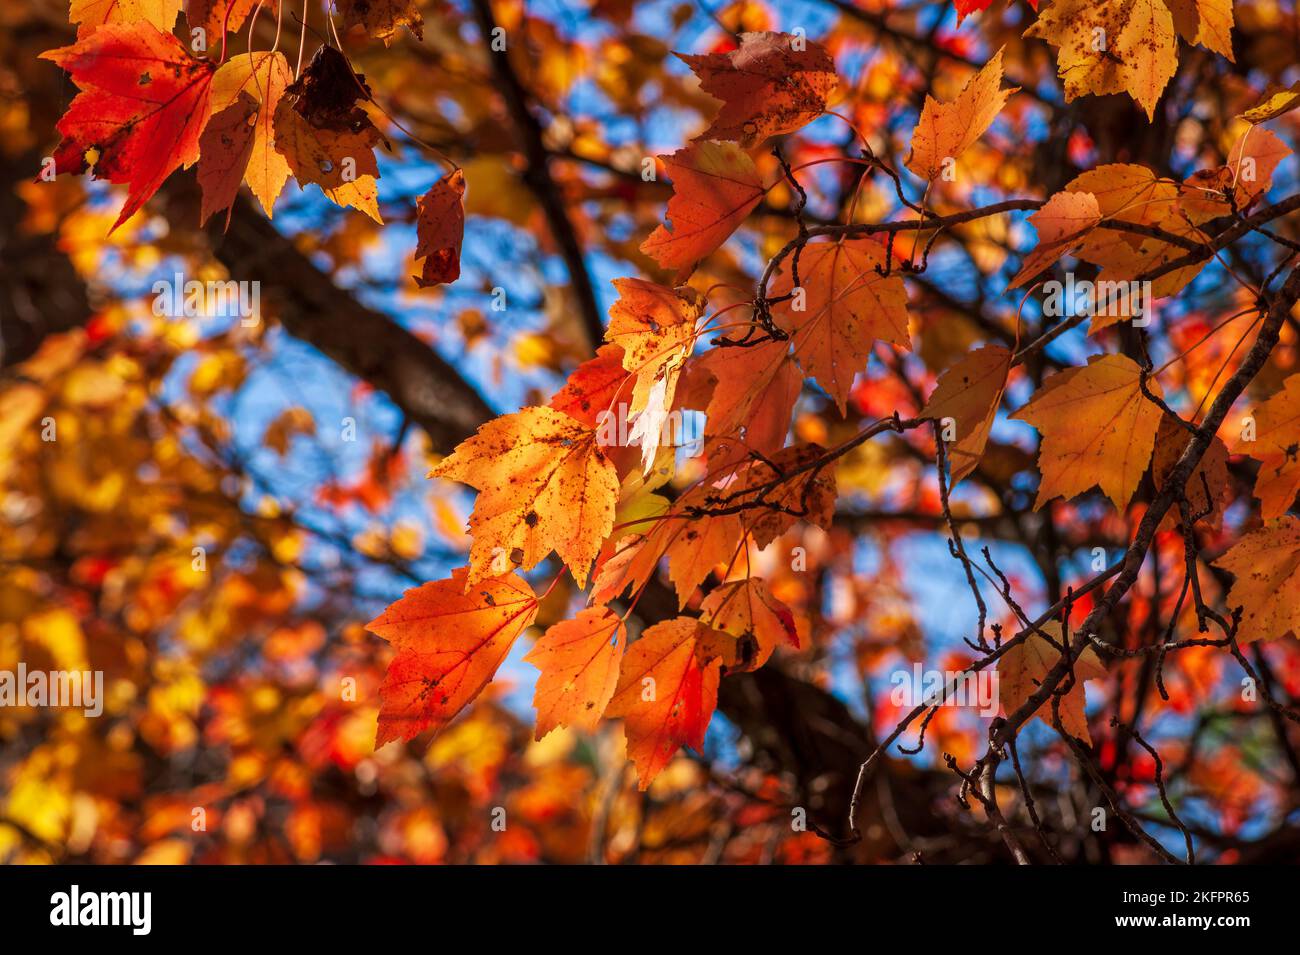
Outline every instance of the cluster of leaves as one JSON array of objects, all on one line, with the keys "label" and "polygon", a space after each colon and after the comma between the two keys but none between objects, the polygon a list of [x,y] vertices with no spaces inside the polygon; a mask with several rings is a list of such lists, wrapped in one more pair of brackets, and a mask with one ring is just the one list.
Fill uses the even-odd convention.
[{"label": "cluster of leaves", "polygon": [[[113,228],[120,226],[145,204],[174,170],[196,166],[202,192],[201,223],[218,213],[228,214],[244,182],[269,216],[286,182],[293,177],[302,188],[314,183],[336,205],[356,208],[380,224],[375,146],[388,143],[371,115],[377,111],[370,88],[336,45],[321,44],[307,66],[294,69],[278,49],[227,56],[227,32],[236,32],[262,9],[250,0],[190,0],[185,9],[195,53],[172,34],[181,6],[172,0],[73,3],[69,17],[79,30],[76,43],[42,54],[66,70],[80,90],[57,125],[63,139],[53,157],[54,173],[86,173],[127,187],[127,197]],[[419,244],[415,257],[427,260],[417,282],[423,286],[456,280],[463,223],[463,180],[458,171],[437,183],[418,204]],[[350,0],[338,5],[344,28],[359,25],[386,44],[404,26],[420,37],[423,19],[409,2],[379,3]]]},{"label": "cluster of leaves", "polygon": [[[628,278],[614,281],[618,293],[600,355],[576,370],[548,407],[528,408],[493,420],[430,473],[473,485],[480,493],[469,523],[474,542],[468,570],[410,592],[370,626],[399,650],[385,683],[377,744],[441,727],[482,690],[536,614],[539,599],[514,569],[530,570],[554,551],[582,588],[596,563],[589,608],[547,631],[529,657],[542,671],[535,696],[538,738],[558,725],[592,729],[601,714],[623,718],[629,751],[645,788],[682,744],[701,748],[722,675],[761,667],[781,643],[798,644],[792,615],[758,577],[732,573],[750,543],[765,549],[798,519],[830,527],[836,496],[832,463],[858,439],[829,450],[811,443],[786,444],[792,413],[805,375],[844,408],[853,382],[879,340],[908,349],[907,292],[884,243],[846,228],[825,241],[796,240],[785,270],[767,269],[745,333],[697,356],[694,349],[712,322],[704,292]],[[749,152],[822,116],[838,79],[824,49],[792,35],[749,32],[733,52],[681,57],[724,106],[696,141],[663,160],[675,183],[665,222],[641,249],[682,281],[745,220],[767,192]],[[1199,226],[1253,206],[1268,189],[1275,166],[1290,150],[1270,132],[1249,128],[1225,164],[1172,184],[1140,165],[1102,165],[1077,178],[1030,217],[1040,237],[1011,286],[1019,286],[1069,253],[1102,267],[1100,281],[1158,280],[1157,296],[1175,295],[1197,275],[1206,257],[1180,262],[1211,239]],[[1187,430],[1160,426],[1169,415],[1149,367],[1116,353],[1053,376],[1015,416],[1042,432],[1038,506],[1100,487],[1118,509],[1127,508],[1151,462],[1159,431],[1167,472],[1189,446]],[[1026,355],[990,344],[947,370],[918,418],[955,420],[953,483],[977,467],[1012,368]],[[1003,89],[1001,51],[947,104],[928,99],[914,133],[907,168],[931,183],[988,129],[1014,89]],[[1248,608],[1241,642],[1284,634],[1297,621],[1276,615],[1273,580],[1259,586],[1260,557],[1297,528],[1285,523],[1250,537],[1220,561],[1243,581],[1228,599]],[[625,651],[625,617],[609,605],[627,590],[641,594],[664,557],[681,607],[717,566],[725,581],[698,604],[699,614],[657,622]],[[705,411],[704,476],[673,501],[655,493],[669,477],[674,449],[659,444],[670,411]],[[1053,639],[1040,625],[1001,653],[1003,704],[1009,714],[1031,699],[1050,667]],[[1264,439],[1247,449],[1274,462],[1264,515],[1277,517],[1294,500],[1300,475],[1281,409],[1266,406]],[[598,422],[625,394],[643,464],[601,443]],[[1105,674],[1092,647],[1064,708],[1067,729],[1086,740],[1082,681]],[[1215,500],[1225,487],[1227,451],[1216,437],[1196,473]],[[1131,315],[1114,309],[1092,323],[1092,334]],[[1034,29],[1064,28],[1046,15]],[[802,189],[785,160],[783,176]]]},{"label": "cluster of leaves", "polygon": [[[984,755],[954,734],[949,711],[923,705],[883,728],[886,747],[917,723],[952,756],[963,790],[997,821],[997,770],[1030,717],[1048,722],[1090,775],[1096,767],[1083,686],[1138,660],[1166,700],[1165,659],[1191,661],[1169,679],[1204,691],[1223,656],[1256,675],[1249,645],[1295,632],[1300,526],[1290,512],[1300,485],[1300,385],[1277,341],[1293,332],[1294,280],[1270,290],[1293,257],[1294,242],[1273,231],[1300,203],[1265,199],[1291,148],[1259,124],[1280,118],[1300,100],[1285,89],[1223,124],[1221,161],[1176,177],[1138,161],[1091,162],[1092,142],[1070,140],[1073,179],[1007,161],[998,185],[1047,196],[976,205],[974,193],[948,189],[955,168],[965,177],[1013,152],[994,125],[1020,123],[1023,102],[1041,96],[1020,36],[1054,46],[1065,100],[1121,92],[1153,120],[1179,64],[1179,39],[1233,61],[1230,2],[1014,4],[1021,95],[1004,83],[1005,47],[978,63],[956,39],[943,55],[973,68],[965,86],[919,104],[907,157],[893,164],[879,147],[894,66],[878,62],[852,85],[836,75],[843,36],[817,43],[729,13],[739,35],[708,53],[680,57],[719,107],[702,134],[659,164],[672,181],[664,224],[610,249],[659,279],[618,278],[602,346],[555,394],[491,421],[434,466],[433,476],[475,487],[467,566],[412,590],[367,626],[394,647],[375,713],[378,745],[438,731],[435,749],[493,705],[488,687],[518,640],[535,627],[543,632],[525,659],[537,668],[535,737],[553,742],[617,717],[644,790],[684,745],[700,749],[725,677],[735,679],[825,639],[807,595],[787,581],[785,546],[808,525],[842,531],[847,502],[909,456],[935,463],[933,489],[913,470],[921,514],[943,530],[980,613],[960,667],[998,669],[1005,715]],[[243,180],[268,212],[289,175],[377,218],[373,148],[383,141],[370,89],[340,48],[325,42],[303,70],[274,50],[211,60],[194,57],[168,32],[179,11],[118,3],[81,22],[77,44],[48,54],[83,88],[61,124],[58,171],[92,171],[129,188],[121,226],[179,166],[198,163],[203,218],[229,209]],[[1167,328],[1172,358],[1156,369],[1139,316],[1122,308],[1091,316],[1084,358],[1047,349],[1088,318],[1074,313],[1021,338],[1034,323],[1011,311],[973,331],[927,273],[948,247],[961,247],[984,273],[996,273],[1013,237],[1005,218],[1026,211],[1038,237],[1008,282],[1034,300],[1044,275],[1069,258],[1103,283],[1149,282],[1159,299],[1176,297],[1217,264],[1241,287],[1230,318]],[[1067,548],[1100,539],[1124,556],[1029,614],[986,549],[983,564],[966,553],[969,529],[1011,514],[1032,470],[994,436],[1014,418],[1039,432],[1035,511],[1048,539],[1064,524]],[[457,165],[417,203],[419,285],[450,283],[460,274],[465,210],[504,181]],[[915,624],[888,609],[891,567],[854,589],[875,627],[907,648]],[[366,479],[321,492],[330,505],[383,506],[398,456],[374,455]],[[1256,276],[1230,258],[1237,240],[1263,237],[1285,256],[1276,272]],[[727,256],[774,217],[797,236],[759,244],[758,280]],[[852,171],[834,217],[811,213],[830,162]],[[844,151],[806,143],[799,132],[824,116],[851,133]],[[187,8],[190,24],[255,18],[252,2]],[[704,415],[703,447],[687,451],[664,438],[690,412]],[[383,20],[355,24],[384,41],[419,15],[374,4]],[[265,439],[281,455],[312,423],[287,412]],[[1254,380],[1265,389],[1245,433],[1229,413]],[[613,167],[615,156],[580,129],[568,149]],[[564,569],[543,593],[522,577],[555,555]],[[1181,594],[1145,577],[1149,564],[1182,565]],[[959,16],[987,24],[1002,5],[957,2]],[[917,357],[940,374],[927,399],[907,360]],[[1166,795],[1159,760],[1128,783]],[[636,105],[632,67],[604,85]],[[984,516],[969,509],[985,485],[1005,491]],[[587,599],[556,613],[550,593],[570,598],[565,571]],[[608,437],[609,414],[632,419],[628,443]],[[797,409],[824,396],[827,412],[814,423]],[[528,78],[543,89],[560,67],[549,61]],[[331,173],[359,157],[360,186]],[[1271,697],[1266,673],[1262,685],[1270,716],[1295,718]],[[864,673],[879,646],[855,647]],[[1009,608],[1000,616],[984,604],[989,589]],[[481,706],[449,729],[448,722],[477,698]],[[1092,507],[1095,486],[1112,508]]]}]

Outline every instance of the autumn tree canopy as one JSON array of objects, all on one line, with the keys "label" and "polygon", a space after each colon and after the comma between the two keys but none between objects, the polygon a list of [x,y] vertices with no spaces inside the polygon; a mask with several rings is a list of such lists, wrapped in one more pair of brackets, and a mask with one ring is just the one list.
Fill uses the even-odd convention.
[{"label": "autumn tree canopy", "polygon": [[26,862],[1257,862],[1295,859],[1300,768],[1300,440],[1297,11],[1274,0],[808,0],[800,3],[432,0],[20,0],[0,13],[0,148],[7,184],[0,198],[0,671],[99,674],[102,711],[0,694],[0,859]]}]

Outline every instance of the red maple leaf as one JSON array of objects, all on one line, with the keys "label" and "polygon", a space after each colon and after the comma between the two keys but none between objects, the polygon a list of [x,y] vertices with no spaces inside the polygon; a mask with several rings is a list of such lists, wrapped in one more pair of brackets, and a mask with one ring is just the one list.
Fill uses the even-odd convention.
[{"label": "red maple leaf", "polygon": [[143,21],[129,24],[106,24],[72,45],[41,54],[67,70],[81,90],[56,127],[64,138],[54,156],[56,173],[81,173],[93,164],[94,177],[129,186],[128,196],[114,229],[138,210],[178,166],[192,164],[199,156],[199,138],[210,115],[209,98],[215,67],[210,62],[193,58],[176,38]]}]

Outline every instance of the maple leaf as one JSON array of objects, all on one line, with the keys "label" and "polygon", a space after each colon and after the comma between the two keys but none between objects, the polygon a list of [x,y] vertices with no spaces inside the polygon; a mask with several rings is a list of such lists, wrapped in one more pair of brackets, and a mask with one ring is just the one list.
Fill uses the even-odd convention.
[{"label": "maple leaf", "polygon": [[[1041,479],[1035,510],[1057,495],[1071,499],[1097,484],[1121,512],[1130,501],[1148,465],[1163,411],[1140,393],[1141,368],[1124,355],[1091,356],[1088,366],[1067,369],[1048,378],[1027,404],[1011,417],[1032,424],[1042,435],[1039,457]],[[1153,377],[1147,384],[1154,396],[1162,395],[1158,382]]]},{"label": "maple leaf", "polygon": [[399,29],[404,26],[419,40],[423,40],[423,18],[412,0],[337,0],[337,8],[343,19],[345,31],[358,26],[369,36],[383,41],[387,47]]},{"label": "maple leaf", "polygon": [[699,76],[701,88],[724,104],[716,119],[696,140],[731,140],[750,148],[773,136],[794,132],[824,113],[828,98],[838,82],[832,57],[819,44],[786,34],[770,32],[741,33],[738,47],[728,52],[699,55],[675,54]]},{"label": "maple leaf", "polygon": [[651,257],[664,269],[677,269],[677,281],[682,282],[701,260],[718,248],[735,230],[759,202],[766,191],[751,157],[733,142],[697,142],[673,154],[662,158],[672,177],[674,193],[667,205],[667,224],[658,226],[640,247],[640,251]]},{"label": "maple leaf", "polygon": [[[1190,517],[1201,515],[1216,528],[1221,525],[1224,509],[1231,498],[1231,487],[1228,466],[1228,449],[1216,435],[1205,450],[1185,485]],[[1169,414],[1164,414],[1161,419],[1152,460],[1152,476],[1155,487],[1160,491],[1165,490],[1168,478],[1188,444],[1191,434]],[[1175,526],[1175,516],[1181,517],[1178,508],[1173,508],[1165,517],[1162,528]]]},{"label": "maple leaf", "polygon": [[954,0],[954,5],[958,15],[958,22],[959,24],[968,16],[974,13],[986,11],[991,4],[993,0]]},{"label": "maple leaf", "polygon": [[149,22],[103,25],[75,44],[41,54],[68,71],[81,90],[56,126],[63,138],[53,158],[57,173],[81,173],[89,167],[88,154],[95,156],[93,176],[128,186],[128,197],[112,229],[119,227],[149,199],[173,170],[198,160],[200,135],[209,118],[213,65],[191,56],[174,36],[161,32]]},{"label": "maple leaf", "polygon": [[[1137,223],[1153,224],[1162,220],[1170,203],[1177,195],[1177,185],[1160,177],[1148,167],[1138,164],[1114,163],[1098,166],[1077,176],[1065,187],[1067,192],[1092,194],[1102,217]],[[1120,237],[1135,247],[1140,241],[1140,237],[1121,233]]]},{"label": "maple leaf", "polygon": [[548,406],[566,413],[586,426],[596,428],[601,413],[610,410],[618,395],[623,392],[630,373],[623,366],[624,350],[618,343],[606,343],[599,348],[595,357],[581,364],[571,373],[564,386],[552,398]]},{"label": "maple leaf", "polygon": [[[705,436],[744,435],[735,444],[739,454],[736,464],[754,451],[767,455],[776,453],[785,443],[794,406],[801,391],[803,378],[790,356],[788,341],[774,341],[746,347],[722,347],[711,349],[699,358],[697,369],[713,378],[714,384],[706,408]],[[710,455],[711,468],[721,468],[725,464],[714,455]]]},{"label": "maple leaf", "polygon": [[[1259,129],[1252,126],[1245,131],[1230,151],[1227,164],[1216,168],[1199,171],[1188,177],[1180,194],[1180,207],[1194,224],[1198,225],[1215,218],[1246,210],[1270,188],[1274,171],[1281,161],[1293,154],[1289,146],[1269,130]],[[1226,199],[1230,193],[1233,199],[1231,205]]]},{"label": "maple leaf", "polygon": [[549,628],[523,660],[540,669],[533,700],[537,715],[535,739],[539,740],[556,727],[572,727],[590,732],[595,730],[616,687],[626,639],[626,627],[617,614],[603,606],[583,609],[574,619],[563,621]]},{"label": "maple leaf", "polygon": [[462,170],[457,169],[437,182],[419,201],[417,207],[417,246],[415,257],[425,259],[421,275],[414,278],[421,288],[454,281],[460,276],[460,253],[464,235],[465,217],[463,201],[465,182]]},{"label": "maple leaf", "polygon": [[636,766],[639,788],[645,790],[683,744],[699,751],[716,705],[723,651],[730,637],[690,617],[680,617],[651,626],[627,649],[622,662],[618,683],[604,715],[623,718],[628,754]]},{"label": "maple leaf", "polygon": [[1255,429],[1250,439],[1245,434],[1236,442],[1235,450],[1248,455],[1260,462],[1254,493],[1261,503],[1261,516],[1265,521],[1283,516],[1291,507],[1300,491],[1300,375],[1292,375],[1283,383],[1283,389],[1255,408],[1253,414]]},{"label": "maple leaf", "polygon": [[142,22],[148,23],[163,33],[171,33],[181,8],[182,0],[70,0],[69,21],[78,27],[77,40],[83,39],[101,25],[112,23],[131,24]]},{"label": "maple leaf", "polygon": [[634,412],[644,408],[655,381],[663,377],[670,367],[679,367],[683,358],[692,349],[696,334],[696,324],[704,309],[704,298],[693,289],[684,286],[673,289],[637,278],[618,278],[612,283],[620,296],[610,308],[605,340],[622,348],[624,369],[636,377],[630,409]]},{"label": "maple leaf", "polygon": [[[997,666],[999,696],[1003,712],[1008,715],[1014,712],[1038,691],[1047,674],[1062,658],[1061,642],[1062,632],[1060,623],[1055,621],[1042,625],[1041,630],[1050,636],[1051,641],[1034,631],[1021,643],[1011,647],[999,658]],[[1061,725],[1067,732],[1091,745],[1085,710],[1086,698],[1084,682],[1106,678],[1106,670],[1095,650],[1089,645],[1074,659],[1073,668],[1075,682],[1069,691],[1062,696],[1059,709]],[[1049,696],[1033,715],[1052,726],[1052,701]]]},{"label": "maple leaf", "polygon": [[1225,57],[1231,62],[1235,62],[1230,32],[1234,24],[1233,0],[1163,0],[1170,10],[1177,33],[1189,43],[1198,44]]},{"label": "maple leaf", "polygon": [[982,136],[1004,106],[1007,99],[1018,87],[1001,89],[1003,74],[1002,59],[1003,49],[999,50],[967,83],[952,103],[942,103],[927,95],[919,121],[913,132],[911,150],[905,162],[906,167],[921,178],[932,181],[944,171],[946,165],[954,160]]},{"label": "maple leaf", "polygon": [[1173,17],[1165,0],[1053,0],[1023,36],[1043,39],[1058,48],[1058,72],[1064,84],[1067,103],[1082,95],[1128,92],[1153,121],[1156,103],[1177,67],[1177,45]]},{"label": "maple leaf", "polygon": [[[244,97],[253,98],[257,108],[252,124],[253,135],[250,154],[241,175],[268,216],[272,217],[274,204],[290,174],[290,168],[284,156],[276,149],[274,119],[278,105],[292,80],[292,73],[287,60],[281,53],[254,52],[230,57],[217,71],[212,84],[212,106],[214,113],[226,110]],[[211,208],[227,208],[230,203],[212,204]],[[209,209],[209,200],[205,194],[204,209]]]},{"label": "maple leaf", "polygon": [[1243,607],[1243,613],[1237,637],[1239,644],[1244,644],[1300,632],[1300,520],[1288,514],[1246,535],[1227,552],[1214,561],[1213,565],[1237,577],[1224,601],[1229,608]]},{"label": "maple leaf", "polygon": [[[678,598],[680,609],[685,607],[696,587],[716,568],[732,560],[737,554],[737,544],[742,535],[742,522],[734,513],[681,520],[667,520],[661,525],[670,529],[664,552],[668,559],[668,576]],[[652,534],[643,552],[646,557],[653,557],[658,538]],[[698,502],[697,495],[683,495],[679,502],[683,509]],[[707,496],[701,493],[707,503]]]},{"label": "maple leaf", "polygon": [[458,480],[480,490],[469,524],[473,539],[469,579],[470,585],[517,565],[529,570],[554,550],[568,567],[580,587],[585,586],[588,570],[599,552],[601,541],[611,532],[619,485],[615,468],[597,444],[596,432],[563,412],[543,407],[531,407],[489,421],[430,472],[430,476]]},{"label": "maple leaf", "polygon": [[[1115,220],[1155,226],[1165,231],[1200,242],[1202,237],[1179,209],[1176,200],[1180,192],[1177,184],[1161,177],[1147,167],[1134,164],[1107,164],[1085,172],[1066,185],[1066,192],[1091,193],[1096,200],[1103,220]],[[1085,236],[1075,254],[1077,258],[1103,267],[1097,283],[1130,281],[1170,260],[1184,256],[1188,250],[1181,245],[1118,230],[1096,229]],[[1202,262],[1166,274],[1152,282],[1152,295],[1156,298],[1174,294],[1194,278],[1204,266]],[[1090,335],[1129,316],[1132,303],[1121,301],[1111,308],[1097,309],[1090,322]]]},{"label": "maple leaf", "polygon": [[766,663],[778,645],[785,644],[798,649],[799,641],[792,613],[786,605],[775,597],[762,579],[753,577],[721,584],[706,597],[700,606],[701,619],[717,630],[725,631],[738,639],[732,658],[723,660],[728,672],[743,672],[760,668]]},{"label": "maple leaf", "polygon": [[200,224],[204,224],[212,214],[223,209],[227,210],[227,226],[229,222],[229,212],[235,200],[254,146],[257,104],[249,95],[241,93],[239,99],[225,109],[215,112],[200,138],[200,157],[197,169],[197,176],[202,192]]},{"label": "maple leaf", "polygon": [[956,429],[955,439],[947,453],[951,463],[951,483],[953,487],[975,469],[984,451],[1006,384],[1013,356],[1009,350],[997,344],[988,344],[967,355],[941,375],[919,417],[940,420],[951,417]]},{"label": "maple leaf", "polygon": [[622,536],[604,548],[598,560],[589,597],[594,605],[604,605],[617,598],[630,586],[638,590],[655,570],[658,560],[663,554],[661,547],[654,560],[644,567],[644,579],[638,579],[633,575],[638,572],[636,563],[647,543],[648,533],[631,533]]},{"label": "maple leaf", "polygon": [[1021,268],[1007,288],[1015,288],[1042,272],[1063,256],[1074,251],[1101,221],[1102,215],[1097,199],[1093,194],[1081,191],[1062,191],[1054,195],[1038,210],[1027,218],[1034,225],[1038,234],[1038,243],[1032,252],[1026,256]]},{"label": "maple leaf", "polygon": [[1289,87],[1269,93],[1254,107],[1241,114],[1241,118],[1253,124],[1260,124],[1290,112],[1300,106],[1300,80]]},{"label": "maple leaf", "polygon": [[871,238],[809,243],[801,252],[797,267],[803,296],[794,296],[793,271],[784,269],[773,279],[771,298],[793,297],[772,305],[772,314],[778,325],[790,335],[795,355],[801,367],[823,387],[844,413],[855,375],[864,369],[876,339],[910,349],[906,288],[899,274],[879,275],[875,269],[885,264],[884,247]]},{"label": "maple leaf", "polygon": [[430,582],[410,590],[367,625],[367,629],[391,643],[396,651],[379,691],[381,703],[375,748],[397,739],[408,740],[429,728],[438,731],[477,696],[491,680],[521,633],[535,620],[539,602],[529,585],[515,573],[475,583],[468,580],[466,568],[457,568],[450,579]]},{"label": "maple leaf", "polygon": [[376,181],[380,176],[372,148],[384,140],[367,113],[355,104],[372,96],[363,76],[354,73],[341,52],[329,46],[321,46],[299,78],[285,90],[274,112],[275,148],[283,155],[301,187],[314,182],[335,204],[356,208],[382,224],[378,207]]},{"label": "maple leaf", "polygon": [[236,33],[240,31],[257,0],[186,0],[185,6],[186,18],[191,28],[200,28],[204,30],[209,46],[215,44],[218,48],[225,32]]}]

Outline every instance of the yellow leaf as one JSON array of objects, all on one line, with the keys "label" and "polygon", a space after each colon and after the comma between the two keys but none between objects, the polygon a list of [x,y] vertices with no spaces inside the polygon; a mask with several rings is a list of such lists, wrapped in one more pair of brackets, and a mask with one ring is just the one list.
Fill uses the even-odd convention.
[{"label": "yellow leaf", "polygon": [[148,22],[164,33],[171,33],[184,0],[70,0],[69,21],[78,25],[78,38],[82,38],[103,24]]},{"label": "yellow leaf", "polygon": [[941,103],[927,95],[920,119],[913,133],[911,150],[905,165],[919,177],[932,181],[938,177],[950,163],[982,136],[1001,110],[1007,99],[1018,87],[1002,89],[1002,48],[965,86],[952,103]]},{"label": "yellow leaf", "polygon": [[1253,124],[1259,124],[1286,114],[1300,106],[1300,80],[1288,88],[1276,91],[1264,97],[1256,106],[1242,114],[1241,118]]},{"label": "yellow leaf", "polygon": [[1256,478],[1255,495],[1261,502],[1261,518],[1268,520],[1285,515],[1300,492],[1300,418],[1300,375],[1292,375],[1285,382],[1282,390],[1257,407],[1253,413],[1256,427],[1252,440],[1238,440],[1235,450],[1255,458],[1261,465]]},{"label": "yellow leaf", "polygon": [[252,150],[243,176],[268,216],[272,215],[274,204],[290,174],[289,164],[275,146],[274,118],[284,91],[293,79],[288,62],[281,53],[254,52],[231,56],[217,71],[212,82],[212,107],[214,116],[238,101],[241,94],[249,95],[257,105],[253,128]]},{"label": "yellow leaf", "polygon": [[596,433],[563,412],[545,407],[530,407],[488,422],[431,471],[430,476],[459,480],[480,490],[469,524],[473,540],[468,578],[470,585],[521,566],[529,570],[554,550],[569,568],[580,588],[585,586],[588,570],[612,528],[619,487],[616,469],[597,445]]},{"label": "yellow leaf", "polygon": [[1172,13],[1164,0],[1054,0],[1023,35],[1045,40],[1058,48],[1058,72],[1064,84],[1067,102],[1087,93],[1100,95],[1127,91],[1153,120],[1156,103],[1177,67],[1177,44]]},{"label": "yellow leaf", "polygon": [[1237,577],[1224,602],[1229,608],[1244,607],[1237,640],[1243,644],[1300,632],[1300,519],[1287,515],[1243,537],[1233,548],[1213,562],[1213,565]]},{"label": "yellow leaf", "polygon": [[1210,50],[1224,56],[1230,61],[1235,62],[1232,49],[1231,30],[1234,24],[1233,0],[1164,0],[1171,12],[1175,28],[1180,36],[1189,43],[1197,43]]}]

